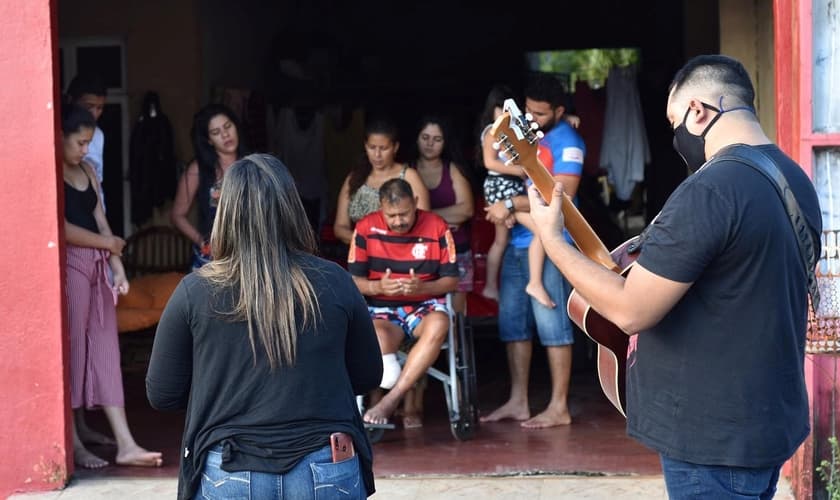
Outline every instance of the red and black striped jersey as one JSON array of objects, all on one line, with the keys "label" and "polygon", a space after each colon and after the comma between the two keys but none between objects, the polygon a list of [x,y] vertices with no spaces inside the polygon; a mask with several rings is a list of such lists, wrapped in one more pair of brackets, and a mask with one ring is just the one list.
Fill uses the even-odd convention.
[{"label": "red and black striped jersey", "polygon": [[[390,268],[392,279],[408,278],[412,269],[419,280],[432,281],[442,277],[455,277],[459,275],[453,238],[446,222],[436,214],[418,209],[415,223],[409,232],[403,234],[394,232],[389,229],[380,209],[357,222],[348,255],[348,270],[352,275],[378,281]],[[369,303],[374,306],[397,306],[418,303],[435,297],[424,295],[400,296],[382,296],[367,297]]]}]

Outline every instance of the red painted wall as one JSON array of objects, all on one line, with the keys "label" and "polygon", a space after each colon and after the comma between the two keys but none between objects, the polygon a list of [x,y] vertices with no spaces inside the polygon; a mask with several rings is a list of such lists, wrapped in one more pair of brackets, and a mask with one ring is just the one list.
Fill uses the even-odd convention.
[{"label": "red painted wall", "polygon": [[11,492],[62,488],[71,470],[72,456],[69,429],[69,396],[65,388],[68,358],[62,281],[63,225],[63,192],[59,188],[61,180],[56,151],[56,102],[57,95],[56,0],[5,0],[0,3],[0,75],[4,76],[0,96],[0,136],[3,144],[2,183],[0,192],[0,311],[0,458],[0,498],[6,498]]}]

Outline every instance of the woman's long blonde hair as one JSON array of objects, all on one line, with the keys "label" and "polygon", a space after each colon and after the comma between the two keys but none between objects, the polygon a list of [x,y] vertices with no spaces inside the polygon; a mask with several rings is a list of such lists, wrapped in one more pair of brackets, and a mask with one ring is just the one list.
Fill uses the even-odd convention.
[{"label": "woman's long blonde hair", "polygon": [[197,272],[216,286],[238,293],[232,311],[220,311],[233,321],[246,321],[252,350],[256,359],[256,340],[264,347],[271,368],[295,363],[297,335],[317,319],[320,310],[316,293],[301,266],[302,256],[316,252],[316,241],[291,175],[283,163],[268,154],[252,154],[234,163],[225,174],[210,242],[214,260]]}]

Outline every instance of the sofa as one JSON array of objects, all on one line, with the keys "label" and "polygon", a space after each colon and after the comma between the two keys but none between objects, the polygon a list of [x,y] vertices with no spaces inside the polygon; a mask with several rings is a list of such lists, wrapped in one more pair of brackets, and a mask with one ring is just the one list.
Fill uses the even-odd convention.
[{"label": "sofa", "polygon": [[174,290],[182,278],[189,272],[191,259],[191,242],[172,227],[165,226],[153,226],[141,230],[128,238],[123,254],[123,261],[130,284],[129,293],[119,297],[116,309],[118,329],[119,333],[148,331],[156,326],[164,308]]}]

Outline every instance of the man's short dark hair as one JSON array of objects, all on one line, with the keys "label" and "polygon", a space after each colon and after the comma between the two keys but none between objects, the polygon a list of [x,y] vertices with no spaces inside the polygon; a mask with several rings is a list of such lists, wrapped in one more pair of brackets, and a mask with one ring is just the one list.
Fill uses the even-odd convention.
[{"label": "man's short dark hair", "polygon": [[107,96],[107,87],[102,79],[99,75],[88,73],[83,73],[75,76],[68,86],[67,91],[67,95],[71,101],[75,102],[80,99],[83,95],[88,94],[99,96]]},{"label": "man's short dark hair", "polygon": [[710,90],[719,87],[721,95],[732,96],[739,100],[742,105],[753,106],[755,98],[755,91],[748,72],[740,62],[730,57],[719,55],[701,55],[691,59],[677,72],[669,88],[669,95],[674,94],[687,87],[700,87]]},{"label": "man's short dark hair", "polygon": [[547,102],[551,105],[552,109],[562,106],[568,109],[568,96],[564,90],[561,82],[555,76],[545,73],[535,73],[530,78],[525,91],[525,97],[540,102]]},{"label": "man's short dark hair", "polygon": [[414,194],[410,184],[402,178],[396,178],[387,181],[380,187],[379,196],[380,204],[388,203],[389,204],[394,205],[398,204],[401,200],[406,199],[414,200]]}]

